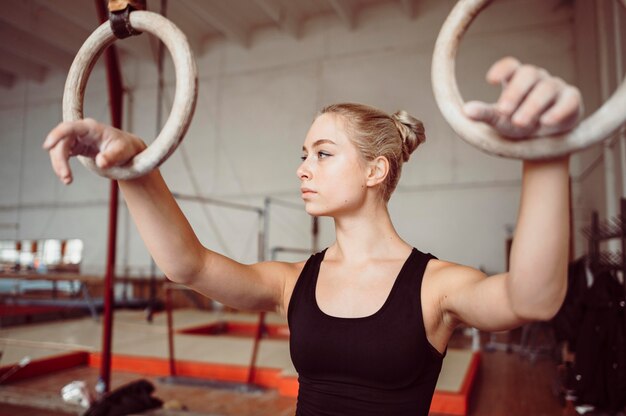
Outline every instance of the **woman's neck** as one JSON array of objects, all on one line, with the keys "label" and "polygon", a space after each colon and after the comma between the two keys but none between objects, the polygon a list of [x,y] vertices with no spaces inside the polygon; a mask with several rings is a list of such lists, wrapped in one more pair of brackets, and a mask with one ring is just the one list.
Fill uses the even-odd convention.
[{"label": "woman's neck", "polygon": [[363,263],[373,258],[407,257],[405,251],[410,251],[411,246],[402,240],[393,226],[386,204],[378,203],[362,208],[359,212],[334,218],[335,223],[336,241],[328,250],[327,257],[339,261],[348,261],[352,263]]}]

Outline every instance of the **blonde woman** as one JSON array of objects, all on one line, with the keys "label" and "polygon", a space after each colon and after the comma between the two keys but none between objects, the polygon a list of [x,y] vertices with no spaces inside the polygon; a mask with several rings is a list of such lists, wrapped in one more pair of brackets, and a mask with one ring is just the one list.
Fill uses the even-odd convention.
[{"label": "blonde woman", "polygon": [[[336,104],[323,109],[310,127],[302,148],[302,161],[297,173],[307,214],[334,218],[336,239],[330,247],[300,263],[270,262],[245,265],[202,247],[157,170],[141,178],[118,183],[148,250],[167,277],[234,308],[255,311],[275,311],[288,318],[292,359],[299,375],[298,415],[427,415],[447,345],[454,328],[461,323],[487,331],[511,329],[532,320],[548,319],[558,311],[565,294],[569,234],[568,157],[538,162],[524,162],[520,212],[508,272],[489,278],[476,269],[438,259],[407,244],[393,227],[386,205],[400,178],[402,165],[425,138],[423,124],[403,111],[391,115],[361,104]],[[487,75],[488,82],[504,85],[497,104],[468,103],[464,111],[473,119],[488,123],[502,133],[519,140],[532,135],[569,130],[580,117],[581,101],[579,91],[541,69],[506,58],[494,64]],[[51,131],[44,143],[56,174],[67,185],[72,179],[68,158],[77,154],[92,156],[101,168],[124,164],[147,146],[137,137],[89,119],[61,124]]]}]

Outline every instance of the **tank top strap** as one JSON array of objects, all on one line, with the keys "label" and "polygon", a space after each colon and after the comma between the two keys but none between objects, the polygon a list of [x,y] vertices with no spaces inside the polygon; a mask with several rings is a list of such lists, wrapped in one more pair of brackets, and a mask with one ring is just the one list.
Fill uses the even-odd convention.
[{"label": "tank top strap", "polygon": [[417,283],[421,286],[421,285],[428,262],[432,259],[436,259],[438,258],[430,253],[425,253],[415,248],[412,249],[416,252],[416,256],[415,265],[411,272],[415,275]]},{"label": "tank top strap", "polygon": [[415,293],[416,290],[418,294],[417,298],[419,299],[419,296],[424,273],[429,260],[436,257],[429,253],[424,253],[414,247],[409,257],[403,266],[394,284],[393,290],[402,293]]},{"label": "tank top strap", "polygon": [[421,339],[421,345],[433,354],[438,361],[445,356],[445,351],[442,355],[430,342],[426,334],[426,328],[424,324],[424,313],[422,307],[422,285],[427,266],[429,261],[438,258],[430,253],[426,253],[414,248],[410,260],[406,267],[398,278],[397,286],[397,298],[394,304],[394,308],[389,311],[395,316],[403,316],[403,311],[407,310],[417,312],[406,318],[407,325],[417,329]]},{"label": "tank top strap", "polygon": [[290,323],[293,310],[296,306],[304,306],[311,298],[311,292],[313,295],[312,299],[315,299],[315,283],[318,272],[325,253],[327,249],[325,249],[320,252],[311,255],[305,264],[297,280],[292,293],[288,307],[288,323]]},{"label": "tank top strap", "polygon": [[425,253],[415,248],[414,247],[415,257],[415,261],[409,272],[411,278],[406,279],[409,286],[404,288],[409,292],[415,294],[413,297],[420,312],[420,314],[422,313],[421,302],[421,290],[425,272],[428,262],[432,259],[436,259],[438,258],[429,253]]}]

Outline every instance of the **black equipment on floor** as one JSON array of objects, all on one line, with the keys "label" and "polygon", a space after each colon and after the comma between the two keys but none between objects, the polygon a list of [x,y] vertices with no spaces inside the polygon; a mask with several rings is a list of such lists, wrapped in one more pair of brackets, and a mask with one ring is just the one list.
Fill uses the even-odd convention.
[{"label": "black equipment on floor", "polygon": [[[597,211],[593,213],[591,225],[584,230],[589,244],[589,254],[569,264],[568,273],[568,290],[563,306],[552,321],[557,339],[568,343],[570,349],[575,355],[573,363],[566,363],[566,373],[562,382],[567,393],[579,405],[590,405],[610,415],[623,411],[626,405],[626,336],[626,251],[626,199],[621,199],[621,216],[600,222]],[[612,239],[621,239],[621,252],[601,251],[601,243]]]}]

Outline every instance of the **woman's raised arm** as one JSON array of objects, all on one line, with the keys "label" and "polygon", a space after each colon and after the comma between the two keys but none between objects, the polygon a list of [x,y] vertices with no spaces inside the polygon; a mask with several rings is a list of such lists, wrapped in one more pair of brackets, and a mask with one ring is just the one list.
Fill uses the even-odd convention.
[{"label": "woman's raised arm", "polygon": [[[438,274],[442,283],[442,310],[453,318],[450,322],[461,322],[486,330],[501,330],[516,327],[530,320],[548,320],[558,311],[566,293],[569,237],[569,155],[558,159],[539,161],[524,161],[523,166],[521,201],[516,231],[510,255],[510,269],[506,273],[485,279],[484,274],[469,268],[453,265],[442,267]],[[542,69],[529,65],[523,65],[513,58],[506,58],[493,65],[486,78],[493,84],[501,84],[503,89],[497,104],[475,102],[466,104],[465,111],[469,117],[489,124],[501,133],[515,140],[527,139],[532,136],[564,132],[574,127],[582,113],[582,103],[579,91],[562,80],[552,76]]]},{"label": "woman's raised arm", "polygon": [[[119,182],[120,188],[143,240],[156,263],[170,280],[190,287],[209,297],[236,309],[284,312],[284,293],[286,279],[297,274],[302,265],[277,262],[267,262],[250,265],[245,265],[207,249],[201,244],[158,171],[156,170],[142,177]],[[147,146],[138,137],[90,119],[61,123],[48,134],[43,146],[49,152],[54,173],[66,184],[71,183],[73,176],[68,162],[71,156],[82,155],[94,158],[100,168],[123,165]]]}]

